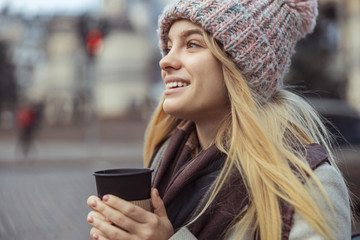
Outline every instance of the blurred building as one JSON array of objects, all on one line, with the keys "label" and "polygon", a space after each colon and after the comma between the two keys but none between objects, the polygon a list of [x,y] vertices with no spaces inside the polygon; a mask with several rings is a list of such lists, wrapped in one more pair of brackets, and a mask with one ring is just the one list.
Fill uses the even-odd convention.
[{"label": "blurred building", "polygon": [[6,9],[0,13],[0,41],[2,44],[2,51],[0,65],[1,70],[0,79],[0,91],[2,92],[0,102],[1,126],[5,126],[12,127],[15,111],[17,107],[21,102],[26,94],[26,91],[33,81],[33,72],[38,62],[45,61],[45,52],[43,48],[43,45],[46,33],[46,20],[39,17],[34,18],[30,21],[22,16],[18,15],[10,15]]},{"label": "blurred building", "polygon": [[[149,65],[152,56],[151,53],[152,45],[148,43],[150,38],[143,29],[148,27],[149,17],[147,13],[149,10],[144,1],[108,0],[104,2],[104,9],[102,13],[102,18],[106,19],[109,30],[103,43],[103,50],[97,59],[96,69],[98,78],[95,83],[94,90],[96,106],[97,111],[100,116],[109,117],[117,116],[136,111],[140,108],[147,97],[149,76]],[[137,9],[136,19],[131,18],[135,7]]]},{"label": "blurred building", "polygon": [[[130,111],[135,111],[142,103],[146,97],[147,70],[150,57],[147,36],[136,30],[131,23],[127,14],[128,4],[124,1],[105,1],[103,10],[99,14],[85,17],[80,28],[85,27],[88,31],[93,29],[100,28],[104,35],[101,51],[95,56],[90,56],[86,51],[85,36],[80,33],[84,29],[79,29],[79,18],[69,17],[55,17],[49,22],[47,44],[48,61],[38,69],[33,90],[29,91],[31,98],[40,97],[46,101],[47,119],[52,123],[61,121],[70,122],[77,118],[85,118],[94,114],[100,117],[114,117],[126,114]],[[102,29],[101,23],[106,23],[106,29]]]},{"label": "blurred building", "polygon": [[340,99],[349,101],[360,112],[360,34],[358,30],[360,27],[360,2],[356,0],[349,0],[345,1],[335,0],[319,0],[319,16],[317,20],[317,24],[313,34],[308,36],[297,45],[296,53],[293,58],[290,73],[286,76],[286,80],[295,85],[303,86],[305,83],[305,89],[301,86],[299,90],[307,93],[315,91],[317,96]]},{"label": "blurred building", "polygon": [[345,8],[342,19],[341,24],[345,36],[343,44],[344,50],[346,57],[346,68],[345,68],[348,74],[347,100],[360,112],[360,30],[360,1],[356,0],[348,0],[346,1],[338,1],[338,4],[340,4]]},{"label": "blurred building", "polygon": [[[360,111],[360,30],[360,2],[357,0],[349,0],[345,1],[337,0],[320,0],[320,6],[328,10],[329,19],[334,19],[334,24],[336,27],[338,32],[336,37],[339,41],[336,53],[338,57],[335,61],[336,65],[342,67],[342,71],[346,77],[345,81],[347,81],[343,97],[342,98],[349,101],[353,107]],[[329,71],[333,76],[337,73],[334,71]],[[330,26],[328,32],[334,31]],[[331,8],[334,8],[334,13],[332,14]],[[329,69],[333,68],[329,65]],[[334,69],[340,69],[338,67]]]},{"label": "blurred building", "polygon": [[[19,103],[44,101],[46,121],[51,124],[66,123],[72,122],[74,118],[78,119],[96,115],[100,117],[115,117],[138,111],[142,106],[147,97],[148,90],[147,86],[151,70],[150,65],[152,56],[153,42],[144,29],[148,29],[149,21],[149,5],[143,1],[106,0],[98,13],[85,16],[85,26],[79,24],[81,18],[74,16],[39,16],[35,18],[27,19],[20,16],[1,14],[1,39],[5,39],[9,44],[7,52],[15,68],[16,82],[21,95]],[[83,33],[84,27],[88,30],[100,28],[104,35],[101,51],[95,56],[90,56],[86,51],[86,44]],[[101,24],[106,24],[106,29]]]},{"label": "blurred building", "polygon": [[[105,118],[123,116],[130,113],[140,113],[154,95],[162,94],[157,91],[162,88],[158,63],[160,56],[156,31],[157,19],[163,7],[169,0],[104,0],[101,8],[91,13],[80,16],[45,16],[41,15],[29,18],[18,15],[12,15],[3,10],[0,15],[0,41],[2,45],[4,60],[0,62],[0,69],[13,69],[13,73],[8,71],[6,79],[2,74],[0,86],[2,92],[10,93],[9,89],[13,88],[13,94],[5,100],[1,98],[0,110],[2,115],[6,116],[25,101],[45,102],[45,120],[50,124],[65,124],[95,116]],[[324,96],[349,100],[360,112],[360,31],[360,2],[356,0],[319,0],[319,20],[314,33],[301,43],[293,60],[293,67],[287,78],[291,82],[301,85],[304,81],[310,89],[323,89]],[[99,29],[103,34],[101,51],[95,56],[90,56],[87,51],[86,34],[91,29]],[[14,81],[9,81],[13,75]]]}]

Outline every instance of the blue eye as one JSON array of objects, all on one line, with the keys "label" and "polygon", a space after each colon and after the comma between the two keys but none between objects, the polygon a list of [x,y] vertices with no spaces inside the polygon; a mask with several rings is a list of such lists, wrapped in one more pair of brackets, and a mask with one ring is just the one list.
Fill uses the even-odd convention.
[{"label": "blue eye", "polygon": [[199,46],[199,45],[191,41],[187,42],[186,46],[187,44],[187,48],[195,48]]}]

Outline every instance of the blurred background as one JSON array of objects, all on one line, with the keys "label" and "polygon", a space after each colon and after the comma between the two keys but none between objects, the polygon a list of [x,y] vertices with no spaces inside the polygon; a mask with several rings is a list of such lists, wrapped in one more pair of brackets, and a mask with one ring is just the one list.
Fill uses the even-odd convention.
[{"label": "blurred background", "polygon": [[[96,192],[92,171],[117,167],[141,167],[144,130],[154,107],[161,96],[162,85],[158,63],[160,56],[156,31],[158,17],[168,0],[64,0],[60,1],[32,0],[0,0],[0,239],[87,239],[90,228],[85,221],[89,209],[86,205],[86,198]],[[330,123],[329,127],[336,134],[339,145],[337,151],[340,167],[355,197],[360,195],[360,30],[360,2],[356,0],[319,0],[319,14],[317,26],[313,34],[299,43],[286,81],[302,94],[306,95],[312,103]],[[360,206],[355,206],[355,212],[359,213]],[[358,222],[353,229],[360,231]]]}]

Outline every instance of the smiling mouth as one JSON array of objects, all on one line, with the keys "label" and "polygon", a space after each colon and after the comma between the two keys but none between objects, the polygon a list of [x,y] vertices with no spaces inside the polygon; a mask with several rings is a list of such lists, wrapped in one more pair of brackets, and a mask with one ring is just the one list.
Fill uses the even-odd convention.
[{"label": "smiling mouth", "polygon": [[165,85],[167,89],[171,89],[181,87],[185,87],[189,85],[188,83],[182,82],[172,82],[168,83]]}]

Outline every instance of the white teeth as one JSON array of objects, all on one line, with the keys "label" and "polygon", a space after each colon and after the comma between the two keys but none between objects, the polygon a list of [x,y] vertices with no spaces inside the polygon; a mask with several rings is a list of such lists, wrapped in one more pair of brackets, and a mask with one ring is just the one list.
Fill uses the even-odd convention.
[{"label": "white teeth", "polygon": [[184,87],[188,86],[188,84],[184,82],[169,82],[171,83],[167,83],[166,86],[168,88],[180,87]]}]

